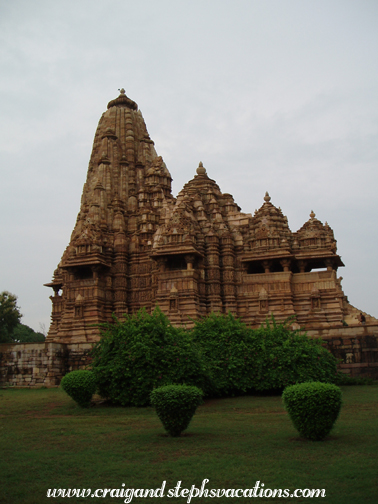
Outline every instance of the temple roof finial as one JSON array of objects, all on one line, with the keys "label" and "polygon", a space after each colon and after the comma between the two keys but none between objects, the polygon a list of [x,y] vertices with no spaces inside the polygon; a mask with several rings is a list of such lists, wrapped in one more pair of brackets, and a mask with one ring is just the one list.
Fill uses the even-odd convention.
[{"label": "temple roof finial", "polygon": [[270,202],[271,198],[269,195],[268,191],[267,190],[264,197],[264,201],[266,202]]},{"label": "temple roof finial", "polygon": [[108,109],[114,106],[121,106],[129,108],[133,110],[137,110],[138,108],[137,104],[132,100],[128,98],[126,94],[125,93],[125,89],[123,88],[119,90],[120,94],[116,99],[112,100],[109,102],[107,107]]},{"label": "temple roof finial", "polygon": [[200,161],[197,170],[196,170],[198,175],[206,175],[206,170],[203,165],[202,161]]},{"label": "temple roof finial", "polygon": [[315,217],[315,212],[314,214],[313,210],[311,210],[310,217],[312,219],[316,218]]}]

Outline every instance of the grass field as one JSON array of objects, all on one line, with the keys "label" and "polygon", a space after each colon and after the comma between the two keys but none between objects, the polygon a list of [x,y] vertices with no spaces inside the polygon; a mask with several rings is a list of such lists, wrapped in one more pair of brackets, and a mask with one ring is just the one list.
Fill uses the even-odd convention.
[{"label": "grass field", "polygon": [[205,478],[209,480],[207,489],[252,489],[259,480],[261,489],[325,489],[326,498],[261,498],[247,497],[193,498],[191,503],[318,502],[330,504],[376,504],[378,500],[378,385],[358,387],[343,387],[343,405],[341,414],[331,435],[322,442],[310,442],[299,437],[283,407],[280,397],[246,397],[212,400],[199,407],[186,433],[178,438],[167,437],[152,408],[119,408],[99,404],[86,410],[79,408],[61,389],[18,390],[0,389],[0,504],[31,504],[81,502],[122,503],[126,498],[119,497],[91,498],[47,498],[47,489],[114,489],[129,488],[158,489],[166,480],[165,497],[134,497],[132,502],[187,503],[186,497],[167,497],[167,491],[181,481],[182,488],[200,487]]}]

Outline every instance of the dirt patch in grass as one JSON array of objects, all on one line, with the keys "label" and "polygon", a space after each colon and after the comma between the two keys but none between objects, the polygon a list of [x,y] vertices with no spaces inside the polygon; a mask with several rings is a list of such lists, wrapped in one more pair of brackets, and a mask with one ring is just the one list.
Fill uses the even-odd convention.
[{"label": "dirt patch in grass", "polygon": [[55,415],[50,413],[56,408],[62,407],[60,402],[50,402],[52,403],[45,404],[41,409],[37,410],[29,410],[25,411],[25,415],[29,417],[30,418],[48,418],[65,417],[70,415],[68,415],[61,414]]},{"label": "dirt patch in grass", "polygon": [[200,406],[203,407],[211,407],[215,405],[219,402],[219,399],[208,399]]}]

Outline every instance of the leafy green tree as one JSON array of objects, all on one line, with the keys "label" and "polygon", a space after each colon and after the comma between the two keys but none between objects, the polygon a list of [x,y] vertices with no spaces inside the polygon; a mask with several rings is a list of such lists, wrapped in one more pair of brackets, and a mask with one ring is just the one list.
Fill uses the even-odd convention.
[{"label": "leafy green tree", "polygon": [[196,320],[194,328],[190,331],[192,339],[201,351],[210,378],[204,391],[207,396],[237,395],[252,388],[253,384],[251,377],[254,365],[254,354],[251,349],[253,345],[253,334],[241,320],[234,317],[230,312],[228,315],[212,313],[206,317]]},{"label": "leafy green tree", "polygon": [[104,324],[101,339],[94,347],[92,354],[93,359],[92,365],[100,395],[108,398],[114,403],[126,406],[144,406],[150,404],[150,394],[153,389],[167,384],[180,384],[193,385],[203,389],[206,378],[206,372],[205,367],[197,348],[186,331],[172,326],[168,318],[157,307],[151,315],[143,308],[133,315],[125,315],[122,321],[115,319],[113,323]]},{"label": "leafy green tree", "polygon": [[33,331],[33,329],[26,325],[19,323],[14,329],[11,335],[11,339],[16,342],[24,343],[33,342],[45,342],[45,337],[42,333]]},{"label": "leafy green tree", "polygon": [[318,339],[313,339],[300,331],[292,331],[289,326],[290,320],[282,324],[277,324],[273,316],[258,329],[250,329],[238,319],[230,315],[212,314],[207,317],[197,320],[191,332],[192,339],[200,349],[210,377],[208,388],[203,388],[206,395],[224,396],[256,391],[282,390],[288,385],[309,381],[334,382],[337,374],[337,361],[333,355],[322,346],[322,341]]},{"label": "leafy green tree", "polygon": [[22,315],[18,306],[17,305],[17,296],[7,291],[0,292],[0,342],[7,342],[12,341],[11,335],[13,331],[19,323]]},{"label": "leafy green tree", "polygon": [[321,339],[311,338],[301,330],[292,331],[290,327],[290,319],[283,323],[277,323],[272,315],[259,329],[253,331],[253,344],[250,349],[251,354],[254,355],[254,365],[251,374],[252,388],[259,391],[279,390],[293,384],[316,381],[329,383],[333,383],[336,379],[337,373],[337,359],[324,347]]}]

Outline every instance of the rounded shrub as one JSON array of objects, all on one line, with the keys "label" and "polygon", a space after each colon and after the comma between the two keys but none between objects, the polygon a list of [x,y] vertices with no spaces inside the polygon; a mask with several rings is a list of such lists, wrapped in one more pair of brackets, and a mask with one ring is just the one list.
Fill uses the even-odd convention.
[{"label": "rounded shrub", "polygon": [[151,403],[155,408],[158,416],[167,432],[170,436],[177,437],[187,428],[198,406],[202,402],[203,392],[198,388],[194,386],[180,385],[167,385],[153,390],[150,395]]},{"label": "rounded shrub", "polygon": [[287,387],[284,391],[282,397],[285,406],[295,427],[301,435],[311,440],[316,441],[324,439],[330,432],[339,414],[342,402],[341,389],[337,386],[333,384],[318,382],[308,382]]},{"label": "rounded shrub", "polygon": [[205,367],[201,356],[185,329],[173,327],[168,319],[157,307],[152,314],[148,314],[144,308],[135,314],[125,316],[123,320],[118,320],[103,326],[101,339],[95,346],[92,352],[92,368],[95,374],[99,394],[122,406],[145,406],[150,404],[150,393],[155,388],[173,383],[199,386],[202,390],[206,379]]},{"label": "rounded shrub", "polygon": [[91,399],[96,390],[96,382],[94,372],[87,370],[76,370],[65,375],[61,381],[61,387],[80,407],[89,407]]}]

